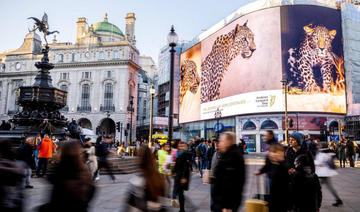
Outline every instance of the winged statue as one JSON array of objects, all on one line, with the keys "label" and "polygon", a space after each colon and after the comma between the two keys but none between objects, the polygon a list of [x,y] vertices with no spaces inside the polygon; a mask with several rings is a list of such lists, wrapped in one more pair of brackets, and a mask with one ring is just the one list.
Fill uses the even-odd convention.
[{"label": "winged statue", "polygon": [[48,18],[47,14],[45,12],[41,20],[37,19],[39,18],[34,17],[30,17],[27,19],[33,19],[35,22],[32,30],[28,30],[31,32],[38,30],[44,34],[44,38],[46,42],[46,45],[48,45],[48,44],[46,36],[56,33],[59,33],[59,31],[49,31]]}]

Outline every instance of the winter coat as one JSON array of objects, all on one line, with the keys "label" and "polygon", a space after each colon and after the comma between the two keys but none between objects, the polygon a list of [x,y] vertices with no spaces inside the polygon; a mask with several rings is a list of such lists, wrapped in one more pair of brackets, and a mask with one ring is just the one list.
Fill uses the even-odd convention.
[{"label": "winter coat", "polygon": [[330,153],[318,152],[317,154],[314,162],[316,167],[316,173],[318,176],[319,177],[331,177],[337,175],[337,172],[329,167],[329,161],[332,159],[333,155],[334,154]]},{"label": "winter coat", "polygon": [[270,170],[269,170],[271,181],[270,187],[269,204],[269,212],[286,212],[289,207],[289,203],[290,191],[289,189],[290,177],[288,174],[288,165],[284,162],[278,164],[274,164],[270,162],[271,164],[268,165]]},{"label": "winter coat", "polygon": [[50,138],[44,138],[41,142],[37,147],[38,151],[39,149],[38,158],[52,158],[53,152],[55,150],[55,146],[51,140]]},{"label": "winter coat", "polygon": [[352,141],[348,141],[346,145],[346,155],[349,157],[353,156],[355,154],[354,149],[354,143]]},{"label": "winter coat", "polygon": [[344,142],[340,142],[338,148],[338,154],[339,160],[346,160],[346,153],[345,155],[346,151],[346,144]]},{"label": "winter coat", "polygon": [[313,157],[310,152],[306,150],[306,149],[302,147],[296,153],[292,147],[288,147],[285,154],[285,159],[289,167],[289,169],[294,168],[295,168],[295,164],[294,164],[296,157],[303,154],[309,157],[310,163],[310,165],[312,172],[315,172],[315,167]]},{"label": "winter coat", "polygon": [[32,168],[34,163],[33,156],[33,148],[30,144],[26,143],[24,143],[18,148],[17,155],[17,159],[23,161],[27,164],[28,167]]},{"label": "winter coat", "polygon": [[[180,152],[176,160],[175,166],[174,168],[175,178],[174,183],[175,181],[175,188],[178,189],[180,188],[184,190],[188,190],[190,178],[191,168],[191,162],[192,156],[189,152],[185,151],[186,152]],[[181,184],[180,182],[182,178],[185,178],[187,182],[185,184]]]},{"label": "winter coat", "polygon": [[158,165],[159,165],[158,169],[161,174],[168,174],[163,168],[163,164],[164,164],[167,157],[168,155],[169,157],[169,153],[167,151],[163,150],[160,150],[157,152],[158,156]]},{"label": "winter coat", "polygon": [[214,182],[213,199],[216,204],[220,205],[221,208],[232,209],[237,209],[240,205],[242,198],[242,193],[245,180],[245,169],[244,160],[243,156],[242,151],[237,145],[232,145],[221,157],[214,171]]},{"label": "winter coat", "polygon": [[109,150],[109,146],[106,142],[102,141],[101,141],[95,145],[95,150],[96,156],[97,156],[99,161],[106,161],[107,157],[110,152]]}]

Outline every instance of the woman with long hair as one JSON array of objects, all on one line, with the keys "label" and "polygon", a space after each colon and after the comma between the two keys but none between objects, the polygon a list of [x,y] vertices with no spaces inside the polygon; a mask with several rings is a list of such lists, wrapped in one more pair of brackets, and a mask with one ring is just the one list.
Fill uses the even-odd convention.
[{"label": "woman with long hair", "polygon": [[92,177],[85,163],[83,155],[83,150],[79,142],[80,141],[72,141],[62,144],[60,152],[60,159],[53,172],[49,177],[49,180],[53,187],[50,203],[43,205],[40,209],[40,211],[70,211],[87,212],[88,205],[93,196],[95,187],[92,183]]},{"label": "woman with long hair", "polygon": [[132,211],[132,209],[143,211],[151,212],[160,211],[166,211],[163,202],[165,202],[163,198],[165,194],[165,181],[163,176],[159,172],[157,168],[157,164],[154,156],[151,151],[151,149],[146,146],[142,146],[139,150],[139,167],[141,171],[139,175],[136,176],[130,180],[130,186],[125,204],[126,205],[123,211]]}]

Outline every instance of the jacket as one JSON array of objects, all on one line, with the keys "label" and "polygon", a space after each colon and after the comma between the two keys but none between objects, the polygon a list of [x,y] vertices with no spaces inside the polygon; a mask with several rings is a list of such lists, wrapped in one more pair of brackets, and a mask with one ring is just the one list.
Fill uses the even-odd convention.
[{"label": "jacket", "polygon": [[33,156],[33,147],[30,145],[26,143],[24,143],[18,148],[17,155],[17,159],[23,161],[27,164],[29,168],[32,168],[33,166],[33,161],[34,163]]},{"label": "jacket", "polygon": [[[180,153],[176,160],[175,167],[174,166],[175,177],[175,181],[174,179],[175,184],[175,188],[177,189],[181,188],[185,190],[188,190],[190,178],[191,168],[191,159],[192,157],[190,153],[186,151],[187,152]],[[181,184],[180,181],[183,177],[184,178],[188,181],[184,184]]]},{"label": "jacket", "polygon": [[41,142],[37,147],[38,151],[39,149],[38,158],[52,158],[53,151],[55,150],[55,146],[51,140],[50,138],[44,138]]},{"label": "jacket", "polygon": [[317,154],[314,162],[316,167],[316,173],[318,176],[319,177],[329,177],[337,175],[337,172],[329,167],[328,163],[331,159],[332,155],[332,153],[330,153],[318,152]]},{"label": "jacket", "polygon": [[244,160],[243,156],[242,151],[237,145],[232,145],[227,152],[223,153],[214,171],[214,181],[213,200],[216,205],[220,205],[221,209],[231,209],[236,210],[240,205],[242,198],[242,193],[245,180],[245,169]]},{"label": "jacket", "polygon": [[301,147],[301,149],[296,152],[294,151],[292,147],[289,147],[286,152],[285,155],[285,159],[289,167],[289,169],[294,168],[295,168],[295,159],[300,155],[305,155],[309,158],[310,162],[310,166],[313,173],[315,172],[315,168],[314,161],[313,157],[310,152],[305,149],[307,148]]},{"label": "jacket", "polygon": [[270,168],[271,182],[270,186],[269,205],[269,212],[286,212],[289,207],[289,202],[290,192],[289,185],[290,181],[290,177],[288,173],[288,167],[286,163],[287,162],[282,162],[278,164],[272,164],[271,162]]}]

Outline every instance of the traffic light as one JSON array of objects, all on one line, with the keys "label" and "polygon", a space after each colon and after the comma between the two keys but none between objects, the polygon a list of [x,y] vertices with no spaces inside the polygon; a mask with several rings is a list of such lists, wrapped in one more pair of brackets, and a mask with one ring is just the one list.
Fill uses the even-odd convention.
[{"label": "traffic light", "polygon": [[120,122],[116,122],[116,129],[119,133],[120,131]]},{"label": "traffic light", "polygon": [[293,123],[293,119],[291,118],[288,119],[289,123],[289,128],[293,128],[294,127]]}]

